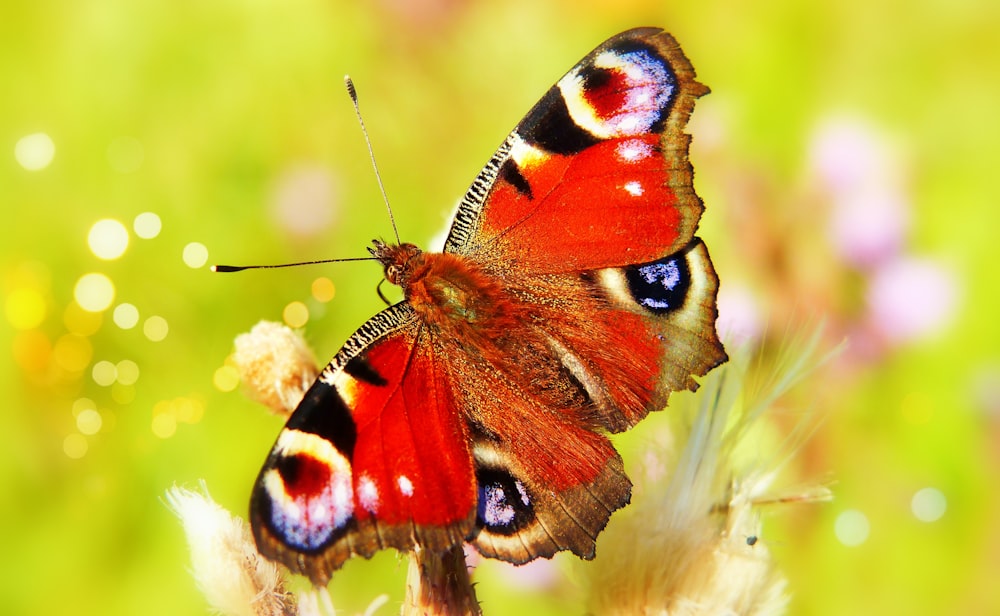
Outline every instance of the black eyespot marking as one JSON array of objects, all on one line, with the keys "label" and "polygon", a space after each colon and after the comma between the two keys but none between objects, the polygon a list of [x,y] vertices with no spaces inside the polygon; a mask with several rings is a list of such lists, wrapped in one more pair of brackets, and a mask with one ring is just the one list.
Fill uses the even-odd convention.
[{"label": "black eyespot marking", "polygon": [[594,67],[590,67],[582,71],[581,75],[583,82],[583,91],[599,91],[611,81],[612,75],[611,71]]},{"label": "black eyespot marking", "polygon": [[531,186],[521,172],[517,165],[512,159],[508,159],[502,165],[500,169],[500,178],[510,184],[521,194],[525,196],[529,199],[533,198]]},{"label": "black eyespot marking", "polygon": [[376,386],[386,386],[387,380],[372,367],[364,358],[359,355],[352,358],[345,364],[343,369],[347,374],[356,379]]},{"label": "black eyespot marking", "polygon": [[357,434],[356,426],[350,410],[335,388],[318,379],[307,392],[286,425],[286,429],[297,430],[317,435],[330,442],[347,458],[351,459],[356,442]]},{"label": "black eyespot marking", "polygon": [[689,291],[691,281],[689,268],[684,255],[678,254],[644,265],[630,266],[624,269],[631,295],[640,305],[655,313],[664,314],[682,307]]},{"label": "black eyespot marking", "polygon": [[562,94],[558,87],[552,87],[531,110],[517,128],[518,135],[526,142],[551,153],[565,155],[577,153],[601,141],[576,123],[570,115]]},{"label": "black eyespot marking", "polygon": [[513,535],[533,522],[535,518],[531,496],[524,484],[502,469],[479,468],[476,473],[478,489],[477,527],[488,529],[490,532],[502,535]]}]

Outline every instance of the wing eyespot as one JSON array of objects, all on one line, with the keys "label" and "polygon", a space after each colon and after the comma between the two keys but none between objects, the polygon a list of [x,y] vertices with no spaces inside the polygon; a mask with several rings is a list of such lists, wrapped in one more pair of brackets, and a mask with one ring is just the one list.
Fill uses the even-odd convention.
[{"label": "wing eyespot", "polygon": [[691,287],[691,275],[685,256],[672,256],[646,264],[626,267],[624,271],[629,291],[634,301],[644,308],[656,314],[670,313],[683,307]]},{"label": "wing eyespot", "polygon": [[513,535],[532,524],[535,519],[533,499],[525,485],[503,469],[498,468],[480,467],[476,473],[478,492],[477,517],[476,521],[477,527],[486,529],[493,533],[506,536]]}]

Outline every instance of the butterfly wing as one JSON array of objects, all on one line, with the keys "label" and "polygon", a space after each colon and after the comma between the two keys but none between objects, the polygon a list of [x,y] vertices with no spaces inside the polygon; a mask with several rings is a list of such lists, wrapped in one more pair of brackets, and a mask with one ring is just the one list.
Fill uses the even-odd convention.
[{"label": "butterfly wing", "polygon": [[589,54],[544,95],[498,149],[462,199],[444,249],[497,267],[516,268],[520,275],[588,270],[655,261],[683,249],[692,238],[703,207],[692,186],[692,169],[688,159],[689,136],[683,130],[697,98],[709,90],[695,80],[693,69],[672,37],[659,29],[642,28],[616,35]]},{"label": "butterfly wing", "polygon": [[567,549],[584,558],[593,557],[596,539],[613,512],[629,502],[631,486],[620,457],[602,431],[625,431],[652,411],[664,408],[669,392],[697,386],[692,376],[725,359],[725,354],[714,335],[716,279],[703,244],[696,239],[678,253],[652,263],[530,279],[530,288],[512,290],[532,316],[521,320],[513,348],[492,355],[501,358],[490,373],[477,376],[476,387],[464,387],[463,407],[470,418],[479,497],[475,532],[470,540],[485,555],[519,563]]},{"label": "butterfly wing", "polygon": [[623,471],[620,457],[600,431],[623,431],[666,404],[670,392],[698,386],[694,379],[727,359],[715,330],[718,280],[703,242],[693,236],[703,207],[694,190],[688,154],[689,137],[683,130],[697,97],[706,92],[674,40],[659,29],[637,29],[615,36],[583,59],[544,96],[499,148],[460,204],[444,250],[468,257],[501,281],[526,309],[516,343],[495,356],[516,358],[515,364],[495,370],[513,385],[491,387],[504,393],[470,402],[479,502],[474,543],[482,553],[519,563],[566,548],[584,557],[593,556],[594,540],[614,510],[628,502],[631,485]]},{"label": "butterfly wing", "polygon": [[560,550],[569,550],[583,558],[593,558],[597,537],[612,513],[629,501],[631,484],[623,469],[622,460],[606,436],[592,429],[576,415],[568,405],[554,406],[541,401],[539,396],[525,396],[522,383],[501,371],[481,375],[488,388],[475,390],[465,399],[472,418],[478,499],[476,526],[470,540],[482,555],[522,564],[538,557],[550,557]]},{"label": "butterfly wing", "polygon": [[476,505],[476,488],[467,426],[457,411],[452,387],[434,338],[408,305],[402,302],[378,314],[353,335],[312,386],[286,424],[259,475],[251,497],[250,518],[257,545],[264,555],[310,577],[315,584],[326,584],[331,573],[353,554],[369,557],[382,548],[411,549],[417,545],[440,551],[461,541],[473,527]]}]

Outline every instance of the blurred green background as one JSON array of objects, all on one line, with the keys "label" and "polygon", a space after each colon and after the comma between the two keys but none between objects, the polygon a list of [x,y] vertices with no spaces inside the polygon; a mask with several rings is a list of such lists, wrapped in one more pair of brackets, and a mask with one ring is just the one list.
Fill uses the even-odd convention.
[{"label": "blurred green background", "polygon": [[[1000,339],[996,169],[1000,162],[1000,4],[991,1],[665,2],[385,0],[369,3],[309,0],[197,2],[37,0],[0,6],[0,193],[5,221],[0,230],[4,315],[0,333],[3,415],[0,437],[0,544],[9,561],[0,583],[5,614],[199,614],[208,609],[190,577],[183,531],[162,500],[167,487],[205,481],[217,501],[243,516],[251,484],[281,424],[241,395],[225,365],[234,337],[263,318],[300,324],[323,362],[381,304],[373,290],[381,272],[369,263],[223,275],[209,273],[206,263],[265,263],[363,255],[370,238],[392,236],[341,75],[353,75],[402,237],[426,245],[482,164],[531,104],[580,57],[617,30],[658,24],[676,35],[712,94],[701,100],[691,123],[697,187],[708,207],[701,227],[721,276],[723,328],[751,344],[778,345],[790,324],[825,318],[831,345],[847,336],[851,348],[807,385],[806,399],[825,421],[796,464],[794,477],[835,481],[833,503],[790,507],[767,519],[763,536],[790,581],[791,613],[1000,613],[1000,481]],[[564,556],[528,575],[492,565],[476,575],[486,613],[580,613],[582,592],[555,574],[569,563]],[[402,593],[405,565],[385,553],[372,561],[349,562],[330,587],[336,604],[354,614],[383,592],[393,601],[379,613],[392,613]]]}]

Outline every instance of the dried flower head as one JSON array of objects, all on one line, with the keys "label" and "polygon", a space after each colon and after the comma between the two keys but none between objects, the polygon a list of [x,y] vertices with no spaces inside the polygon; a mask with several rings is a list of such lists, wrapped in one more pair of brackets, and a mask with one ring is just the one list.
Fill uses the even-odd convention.
[{"label": "dried flower head", "polygon": [[806,421],[773,458],[746,463],[739,451],[753,425],[789,387],[822,361],[814,357],[819,334],[779,360],[772,376],[762,387],[755,387],[746,376],[748,362],[744,353],[708,375],[696,396],[676,397],[671,407],[673,422],[670,442],[679,445],[651,453],[646,474],[638,479],[632,505],[613,519],[599,541],[597,560],[582,571],[588,582],[590,613],[602,614],[782,614],[787,604],[786,581],[772,563],[766,542],[757,540],[761,532],[759,508],[762,503],[827,500],[831,493],[822,485],[780,496],[769,492],[774,476],[808,434]]},{"label": "dried flower head", "polygon": [[251,331],[236,338],[233,359],[251,398],[267,406],[272,412],[285,417],[289,416],[319,373],[314,355],[300,334],[280,323],[261,321]]},{"label": "dried flower head", "polygon": [[297,613],[295,597],[285,590],[284,576],[276,564],[265,559],[258,552],[245,522],[231,514],[211,499],[203,484],[201,493],[174,486],[167,493],[168,503],[183,523],[191,553],[194,577],[213,609],[228,616],[289,616]]}]

